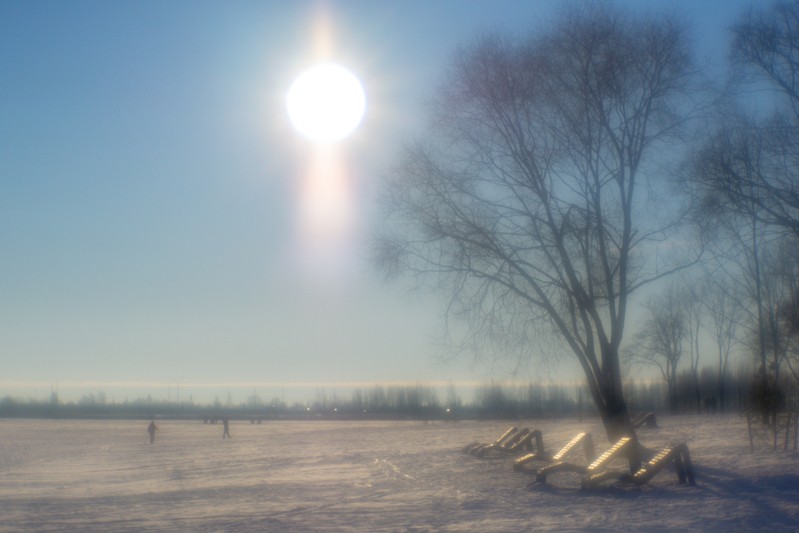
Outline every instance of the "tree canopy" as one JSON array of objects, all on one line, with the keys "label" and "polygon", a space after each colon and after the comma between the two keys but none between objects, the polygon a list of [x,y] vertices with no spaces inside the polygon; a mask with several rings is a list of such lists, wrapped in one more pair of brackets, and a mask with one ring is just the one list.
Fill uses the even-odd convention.
[{"label": "tree canopy", "polygon": [[375,246],[377,262],[388,276],[410,272],[421,282],[431,282],[449,296],[448,313],[466,319],[472,338],[490,339],[506,350],[513,347],[530,354],[533,339],[554,332],[583,367],[593,399],[603,416],[610,437],[633,433],[622,393],[619,354],[632,292],[681,266],[667,262],[659,251],[682,217],[679,209],[654,210],[652,195],[665,178],[656,164],[660,150],[674,151],[681,139],[676,135],[692,113],[690,99],[695,72],[683,25],[669,17],[636,17],[606,5],[589,4],[566,10],[555,24],[525,40],[489,35],[454,53],[433,107],[431,125],[425,138],[404,148],[391,174],[384,199],[388,216]]}]

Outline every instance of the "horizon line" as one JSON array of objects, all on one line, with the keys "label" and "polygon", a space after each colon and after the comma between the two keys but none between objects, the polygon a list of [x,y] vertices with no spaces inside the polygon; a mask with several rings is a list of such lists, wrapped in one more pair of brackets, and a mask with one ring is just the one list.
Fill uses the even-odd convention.
[{"label": "horizon line", "polygon": [[304,381],[233,381],[213,383],[209,382],[148,381],[102,381],[94,380],[72,381],[0,381],[0,388],[51,388],[57,390],[63,388],[68,389],[113,387],[114,388],[178,388],[215,389],[233,388],[237,389],[254,388],[280,388],[297,389],[320,388],[356,388],[385,386],[390,387],[410,387],[419,386],[444,387],[452,386],[457,387],[478,387],[488,385],[517,386],[525,386],[530,384],[549,385],[575,384],[572,380],[541,382],[535,382],[531,380],[473,380],[433,380],[429,381],[413,380],[385,381],[344,381],[338,382]]}]

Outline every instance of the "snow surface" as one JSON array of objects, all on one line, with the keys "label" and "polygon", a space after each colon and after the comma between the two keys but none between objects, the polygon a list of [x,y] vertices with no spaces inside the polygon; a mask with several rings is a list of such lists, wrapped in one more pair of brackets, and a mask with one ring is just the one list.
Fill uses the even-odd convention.
[{"label": "snow surface", "polygon": [[[148,444],[147,421],[0,420],[0,531],[373,531],[614,531],[794,531],[799,530],[799,453],[771,450],[765,437],[755,440],[755,453],[750,453],[745,419],[736,415],[661,417],[658,428],[640,430],[641,443],[653,449],[681,441],[688,444],[698,477],[696,488],[679,485],[675,474],[664,470],[643,488],[615,481],[587,491],[579,490],[579,477],[573,474],[553,474],[546,485],[534,483],[533,475],[512,471],[512,457],[498,455],[480,458],[462,454],[460,449],[471,441],[493,441],[511,424],[500,421],[446,423],[318,421],[308,422],[231,422],[232,440],[222,440],[222,424],[161,420],[154,445]],[[608,446],[600,424],[595,420],[518,421],[513,424],[542,430],[547,448],[557,450],[579,431],[591,431],[598,451]]]}]

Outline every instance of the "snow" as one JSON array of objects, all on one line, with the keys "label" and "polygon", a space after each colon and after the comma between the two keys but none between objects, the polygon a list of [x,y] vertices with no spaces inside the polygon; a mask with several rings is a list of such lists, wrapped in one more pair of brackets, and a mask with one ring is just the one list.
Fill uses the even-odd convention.
[{"label": "snow", "polygon": [[[679,486],[675,473],[664,471],[643,487],[614,482],[581,491],[577,474],[555,474],[547,484],[536,484],[532,475],[513,471],[511,456],[494,455],[480,458],[462,454],[460,449],[471,441],[492,441],[511,424],[502,421],[422,422],[285,421],[256,424],[231,420],[232,440],[222,440],[222,424],[161,420],[154,445],[148,444],[147,421],[0,420],[0,531],[407,531],[535,531],[618,530],[783,531],[799,529],[799,453],[791,451],[772,451],[765,439],[758,438],[750,454],[746,420],[736,415],[660,417],[658,428],[640,430],[641,443],[654,449],[676,442],[687,442],[697,474],[697,487]],[[580,431],[591,431],[598,451],[607,447],[607,440],[597,420],[515,421],[515,425],[542,430],[547,448],[557,449]]]}]

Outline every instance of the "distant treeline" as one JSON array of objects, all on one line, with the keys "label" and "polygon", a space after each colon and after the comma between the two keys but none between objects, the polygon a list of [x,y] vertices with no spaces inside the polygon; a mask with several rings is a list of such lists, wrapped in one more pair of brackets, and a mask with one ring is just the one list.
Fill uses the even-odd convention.
[{"label": "distant treeline", "polygon": [[[225,417],[257,421],[273,419],[408,419],[431,420],[538,418],[568,416],[592,416],[596,413],[586,387],[576,384],[539,384],[513,385],[488,383],[478,388],[471,401],[464,402],[452,386],[442,397],[434,387],[422,385],[406,386],[377,386],[355,390],[348,399],[338,395],[328,396],[324,389],[318,390],[314,402],[287,404],[276,398],[266,402],[254,394],[241,403],[215,401],[209,405],[154,399],[150,397],[120,403],[108,401],[104,393],[86,395],[79,402],[61,402],[55,394],[49,401],[23,400],[7,397],[0,400],[0,417],[49,418],[117,418],[146,419],[153,418],[200,419],[209,422]],[[706,368],[699,375],[699,382],[695,383],[692,374],[687,371],[678,376],[679,406],[682,413],[740,411],[748,410],[753,402],[752,373],[744,370],[726,377],[725,384],[725,402],[721,402],[716,394],[720,387],[714,369]],[[630,380],[624,385],[631,411],[643,410],[666,413],[669,409],[666,383]],[[797,408],[797,392],[786,385],[781,392],[785,406]]]}]

